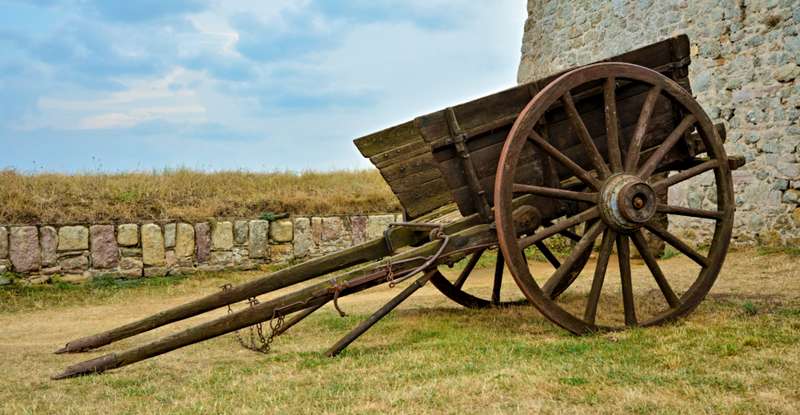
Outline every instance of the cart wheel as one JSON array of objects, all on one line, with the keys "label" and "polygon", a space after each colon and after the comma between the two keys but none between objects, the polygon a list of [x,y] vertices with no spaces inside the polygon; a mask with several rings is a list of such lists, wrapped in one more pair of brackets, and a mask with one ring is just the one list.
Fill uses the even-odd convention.
[{"label": "cart wheel", "polygon": [[[734,207],[731,173],[723,145],[710,120],[697,102],[680,85],[655,71],[635,65],[620,63],[601,63],[577,69],[558,78],[537,94],[518,116],[507,138],[499,161],[494,200],[499,245],[507,260],[509,269],[523,293],[547,318],[577,335],[599,330],[654,325],[683,316],[695,308],[710,290],[724,261],[731,235]],[[528,261],[522,250],[564,229],[582,223],[587,224],[584,235],[549,279],[537,282],[530,271]],[[538,150],[557,162],[583,184],[583,191],[514,183],[522,149],[529,142]],[[512,197],[523,193],[534,194],[542,203],[579,202],[586,209],[519,237],[512,221]],[[690,208],[659,203],[656,195],[679,183],[710,171],[708,181],[715,186],[704,206]],[[705,256],[671,233],[658,227],[653,219],[656,212],[687,217],[699,225],[705,222],[709,235],[708,252]],[[580,151],[562,152],[533,129],[551,108],[567,118],[576,134]],[[670,164],[671,175],[661,181],[652,176],[668,152],[695,128],[705,145],[708,160]],[[668,278],[649,246],[642,228],[664,241],[699,266],[698,273],[676,272]],[[602,94],[594,108],[604,108],[605,129],[592,138],[573,97],[589,95],[593,89]],[[656,104],[669,104],[683,119],[668,135],[648,128]],[[570,272],[587,252],[591,252],[598,237],[601,241],[592,278],[583,280]],[[634,114],[617,114],[617,91],[629,98],[634,88],[640,88],[643,99],[630,99],[623,105]],[[629,241],[633,242],[645,265],[632,272]],[[624,139],[619,123],[622,118],[636,122]],[[608,266],[615,245],[618,253],[618,267]],[[647,151],[642,144],[654,139],[662,144]],[[616,272],[619,278],[606,278],[606,271]],[[562,142],[572,137],[558,137]]]},{"label": "cart wheel", "polygon": [[503,275],[505,272],[504,262],[502,253],[498,250],[496,259],[494,265],[494,276],[490,295],[470,293],[465,286],[469,278],[472,274],[481,257],[486,253],[486,249],[481,249],[470,256],[457,278],[451,281],[444,276],[441,272],[437,271],[429,281],[448,298],[461,305],[468,308],[478,308],[501,307],[524,304],[528,303],[527,299],[523,299],[516,301],[500,301],[501,290]]},{"label": "cart wheel", "polygon": [[[473,294],[467,291],[477,291],[465,286],[469,278],[472,274],[481,257],[486,253],[486,249],[482,249],[472,254],[457,277],[451,280],[444,276],[441,272],[437,272],[430,280],[433,285],[442,292],[445,296],[464,307],[471,308],[501,307],[528,304],[528,300],[524,298],[520,300],[510,301],[500,301],[502,280],[504,271],[504,258],[502,252],[498,250],[494,266],[494,277],[492,287],[491,297],[486,296],[486,290],[481,294]],[[546,241],[539,241],[532,247],[528,249],[532,255],[534,250],[553,267],[558,268],[562,259],[558,258]],[[592,253],[587,251],[575,264],[570,272],[576,279]],[[558,235],[574,242],[580,241],[581,236],[569,230],[564,230]]]}]

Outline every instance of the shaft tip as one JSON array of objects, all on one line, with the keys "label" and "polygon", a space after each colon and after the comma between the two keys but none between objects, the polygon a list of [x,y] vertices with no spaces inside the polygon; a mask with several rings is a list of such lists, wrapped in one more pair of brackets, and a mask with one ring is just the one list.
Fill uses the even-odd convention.
[{"label": "shaft tip", "polygon": [[115,354],[113,353],[82,362],[68,367],[62,372],[55,375],[51,376],[51,380],[58,380],[103,372],[109,369],[112,369],[119,366],[119,363]]}]

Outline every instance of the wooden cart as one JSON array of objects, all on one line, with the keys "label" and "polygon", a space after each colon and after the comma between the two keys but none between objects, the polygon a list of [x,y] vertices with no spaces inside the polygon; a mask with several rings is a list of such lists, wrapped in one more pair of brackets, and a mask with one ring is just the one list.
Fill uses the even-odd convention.
[{"label": "wooden cart", "polygon": [[[383,238],[303,263],[120,327],[68,343],[59,354],[90,350],[210,310],[251,299],[251,307],[139,347],[82,362],[53,377],[58,379],[116,368],[233,331],[256,325],[262,343],[249,346],[266,352],[274,338],[330,301],[338,309],[339,298],[383,283],[396,284],[420,274],[393,299],[332,346],[326,354],[335,355],[428,281],[454,301],[466,307],[486,307],[530,303],[554,323],[576,334],[658,324],[681,317],[695,308],[709,291],[724,261],[731,235],[734,210],[731,170],[741,166],[742,158],[728,157],[723,146],[724,128],[715,126],[692,96],[688,80],[689,40],[681,35],[598,63],[575,69],[442,110],[355,140],[357,148],[377,167],[402,204],[407,222],[392,224]],[[707,223],[711,236],[701,252],[656,223],[659,215],[682,215]],[[668,204],[665,196],[670,187],[705,173],[713,191],[708,194],[713,206],[687,207]],[[665,276],[643,230],[660,239],[697,264],[696,275]],[[482,255],[499,247],[491,290],[470,290],[468,281]],[[320,282],[286,295],[259,302],[254,297],[318,277]],[[506,267],[524,297],[516,300],[500,292]],[[651,275],[631,275],[631,241]],[[593,263],[588,292],[572,289],[589,263]],[[438,269],[464,259],[463,271],[449,278]],[[550,272],[534,276],[533,258],[544,258],[552,267]],[[458,209],[461,218],[444,225],[439,221],[450,205]],[[568,252],[553,252],[552,241],[558,238],[570,241]],[[608,292],[610,269],[616,272],[619,297]],[[272,332],[263,336],[260,324],[269,320]],[[589,259],[599,240],[596,260]],[[654,287],[650,290],[637,290],[637,284]],[[602,301],[605,305],[600,320],[597,312]],[[617,265],[609,264],[616,248]]]}]

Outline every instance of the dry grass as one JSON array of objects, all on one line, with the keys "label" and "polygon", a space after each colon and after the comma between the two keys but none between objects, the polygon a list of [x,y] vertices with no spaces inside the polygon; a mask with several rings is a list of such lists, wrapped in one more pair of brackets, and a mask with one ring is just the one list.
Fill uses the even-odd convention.
[{"label": "dry grass", "polygon": [[333,172],[273,173],[226,172],[206,173],[187,170],[173,170],[149,173],[94,174],[75,175],[45,174],[27,175],[8,170],[0,172],[0,223],[61,223],[176,219],[193,220],[211,217],[257,217],[266,212],[308,214],[325,214],[391,212],[400,210],[398,202],[376,170],[337,171]]},{"label": "dry grass", "polygon": [[[475,311],[454,306],[428,285],[335,359],[322,358],[321,351],[399,290],[381,288],[341,300],[350,317],[340,318],[327,306],[276,341],[274,351],[264,356],[240,349],[232,336],[225,336],[102,375],[52,382],[47,377],[65,366],[98,354],[58,356],[49,353],[68,339],[107,328],[215,290],[225,279],[239,281],[254,277],[253,273],[221,274],[186,279],[177,284],[153,283],[131,289],[88,287],[71,289],[37,288],[8,293],[0,301],[17,300],[0,313],[0,373],[0,413],[533,413],[800,413],[800,270],[795,257],[780,253],[761,255],[752,250],[732,253],[711,295],[690,318],[668,326],[578,338],[563,333],[529,307]],[[691,261],[680,255],[661,262],[670,278],[688,279]],[[124,341],[101,352],[118,350],[153,339],[177,328],[173,327]],[[485,269],[469,282],[476,291],[487,290],[491,283],[491,269]],[[644,274],[643,264],[634,262],[634,277]],[[180,322],[177,327],[187,327],[194,322]],[[584,273],[591,276],[591,262]]]}]

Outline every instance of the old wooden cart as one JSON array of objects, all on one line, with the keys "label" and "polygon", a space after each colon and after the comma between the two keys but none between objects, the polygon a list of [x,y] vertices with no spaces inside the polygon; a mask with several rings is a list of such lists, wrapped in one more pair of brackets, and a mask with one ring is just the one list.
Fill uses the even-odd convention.
[{"label": "old wooden cart", "polygon": [[[691,94],[688,77],[689,40],[682,36],[424,116],[355,140],[360,152],[375,164],[403,205],[408,222],[393,224],[384,237],[288,268],[106,332],[69,342],[59,353],[87,351],[180,320],[251,298],[250,307],[144,345],[76,364],[54,377],[58,379],[120,367],[204,340],[269,321],[273,332],[266,336],[258,328],[263,342],[253,347],[266,351],[273,338],[330,301],[337,307],[340,298],[380,284],[398,284],[415,275],[421,275],[382,308],[332,346],[326,354],[335,355],[428,281],[454,301],[466,307],[489,307],[529,302],[554,323],[576,334],[635,326],[649,326],[678,318],[693,310],[709,291],[723,263],[731,236],[734,208],[731,170],[741,165],[741,159],[727,156],[723,145],[724,129],[715,126]],[[656,223],[658,215],[687,216],[709,224],[707,250],[701,253]],[[644,229],[696,263],[699,271],[691,276],[665,276],[645,236]],[[709,194],[710,206],[689,207],[667,204],[664,196],[670,187],[704,173],[713,190]],[[482,255],[499,246],[491,289],[470,290],[467,283]],[[259,303],[254,297],[317,278],[319,283]],[[506,267],[524,297],[516,300],[500,292]],[[631,241],[650,274],[631,273]],[[445,225],[436,220],[453,202],[463,217]],[[555,237],[573,241],[568,252],[558,255],[550,248]],[[438,268],[464,259],[463,270],[449,278]],[[542,267],[542,257],[553,268],[547,273],[531,271]],[[578,278],[585,265],[594,262],[588,278]],[[608,270],[615,270],[619,278],[606,278]],[[589,259],[598,239],[596,260]],[[610,260],[616,247],[617,266]]]}]

